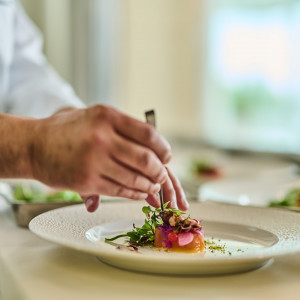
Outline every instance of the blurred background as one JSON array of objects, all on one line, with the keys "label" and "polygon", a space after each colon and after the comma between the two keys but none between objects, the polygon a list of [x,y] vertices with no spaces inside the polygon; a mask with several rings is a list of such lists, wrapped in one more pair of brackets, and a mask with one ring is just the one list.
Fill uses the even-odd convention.
[{"label": "blurred background", "polygon": [[126,0],[21,0],[23,5],[30,16],[44,34],[45,44],[44,50],[50,62],[62,77],[72,84],[78,95],[89,105],[100,103],[112,105],[141,120],[146,109],[156,108],[159,130],[168,137],[202,141],[227,149],[238,149],[299,155],[300,148],[300,0],[192,0],[188,1],[172,0]]},{"label": "blurred background", "polygon": [[[138,0],[20,0],[32,20],[40,29],[44,37],[44,51],[49,61],[61,76],[72,84],[76,92],[88,106],[100,103],[113,106],[134,117],[144,121],[144,112],[150,109],[156,109],[158,130],[172,143],[173,157],[170,167],[179,178],[188,198],[201,201],[210,200],[242,205],[291,207],[300,211],[300,8],[300,0]],[[23,194],[6,198],[24,200],[30,184],[21,187]],[[17,190],[19,183],[9,183]]]}]

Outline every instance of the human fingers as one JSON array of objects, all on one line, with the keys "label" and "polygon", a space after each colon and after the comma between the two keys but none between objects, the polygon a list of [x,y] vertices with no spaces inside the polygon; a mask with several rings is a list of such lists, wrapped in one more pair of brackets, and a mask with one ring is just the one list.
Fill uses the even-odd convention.
[{"label": "human fingers", "polygon": [[156,208],[160,207],[160,202],[159,198],[158,193],[154,194],[149,194],[147,198],[145,199],[148,203],[149,204],[154,207]]},{"label": "human fingers", "polygon": [[177,209],[176,197],[176,193],[174,189],[173,184],[169,176],[166,181],[162,186],[163,196],[164,203],[170,202],[169,203],[168,207],[171,208],[175,208]]},{"label": "human fingers", "polygon": [[132,140],[151,149],[159,158],[164,165],[169,162],[172,155],[171,148],[169,144],[162,135],[160,135],[156,129],[150,124],[145,123],[135,119],[131,117],[116,111],[118,114],[114,120],[114,127],[117,132],[123,136]]},{"label": "human fingers", "polygon": [[115,140],[115,144],[111,151],[111,155],[113,159],[139,172],[150,179],[155,183],[164,183],[168,177],[168,174],[164,166],[158,158],[153,151],[145,147],[120,136],[116,136]]},{"label": "human fingers", "polygon": [[166,167],[167,170],[175,192],[176,194],[176,198],[177,204],[179,209],[185,211],[189,208],[189,205],[184,192],[178,179],[168,167]]},{"label": "human fingers", "polygon": [[121,164],[111,159],[106,162],[102,172],[102,175],[125,187],[143,192],[149,194],[157,194],[160,189],[160,184],[154,184],[151,180],[144,176],[140,173]]},{"label": "human fingers", "polygon": [[96,195],[82,196],[81,194],[81,197],[83,201],[85,204],[86,208],[88,212],[94,212],[98,208],[100,201],[100,195]]},{"label": "human fingers", "polygon": [[139,200],[146,199],[148,195],[149,194],[136,190],[123,186],[116,182],[104,176],[99,176],[99,180],[97,184],[97,189],[107,196],[120,197],[126,198],[134,200]]}]

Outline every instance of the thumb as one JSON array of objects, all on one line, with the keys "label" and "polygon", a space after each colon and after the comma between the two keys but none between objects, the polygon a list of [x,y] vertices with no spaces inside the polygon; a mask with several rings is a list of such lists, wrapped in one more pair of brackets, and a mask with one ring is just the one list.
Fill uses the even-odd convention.
[{"label": "thumb", "polygon": [[96,195],[82,196],[81,194],[81,197],[83,201],[85,204],[86,208],[88,212],[94,212],[98,208],[100,201],[100,195]]}]

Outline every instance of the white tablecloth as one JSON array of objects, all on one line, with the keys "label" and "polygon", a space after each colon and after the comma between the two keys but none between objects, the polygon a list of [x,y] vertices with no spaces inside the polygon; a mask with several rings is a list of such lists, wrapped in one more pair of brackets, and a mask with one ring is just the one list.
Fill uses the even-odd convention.
[{"label": "white tablecloth", "polygon": [[128,299],[132,300],[175,299],[275,299],[300,299],[300,254],[276,259],[273,264],[251,272],[232,275],[212,277],[182,277],[160,276],[136,273],[120,270],[101,263],[96,257],[59,246],[46,241],[39,238],[26,229],[22,229],[16,226],[10,207],[0,199],[0,289],[3,300],[47,300],[60,299],[69,300]]}]

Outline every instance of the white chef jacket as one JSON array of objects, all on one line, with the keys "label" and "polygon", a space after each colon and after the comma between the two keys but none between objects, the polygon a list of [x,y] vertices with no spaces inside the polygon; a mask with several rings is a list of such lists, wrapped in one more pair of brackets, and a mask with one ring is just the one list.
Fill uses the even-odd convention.
[{"label": "white chef jacket", "polygon": [[79,100],[70,86],[60,78],[57,74],[48,64],[46,59],[42,53],[42,37],[38,30],[26,15],[22,7],[14,0],[0,0],[0,112],[33,117],[40,118],[46,117],[65,107],[84,107],[84,104]]}]

